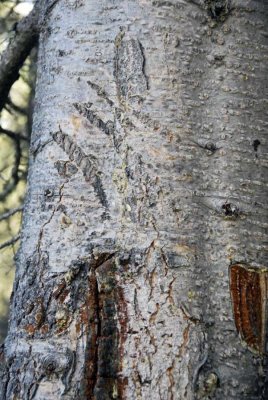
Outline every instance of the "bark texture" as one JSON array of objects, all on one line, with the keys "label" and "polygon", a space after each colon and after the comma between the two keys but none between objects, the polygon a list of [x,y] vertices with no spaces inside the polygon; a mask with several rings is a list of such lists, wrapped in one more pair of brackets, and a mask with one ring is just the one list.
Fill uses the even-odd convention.
[{"label": "bark texture", "polygon": [[265,272],[265,217],[266,118],[267,6],[265,2],[249,0],[220,1],[106,0],[99,1],[61,0],[53,8],[40,39],[37,89],[28,190],[12,305],[9,333],[2,356],[2,399],[95,399],[160,400],[205,399],[240,399],[255,400],[267,397],[266,358],[252,352],[239,340],[233,316],[229,284],[229,266],[239,263]]}]

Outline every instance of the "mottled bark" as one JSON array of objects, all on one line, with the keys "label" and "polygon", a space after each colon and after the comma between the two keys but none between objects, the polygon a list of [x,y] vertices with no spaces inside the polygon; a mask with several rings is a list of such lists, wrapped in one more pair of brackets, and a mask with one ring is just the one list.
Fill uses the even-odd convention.
[{"label": "mottled bark", "polygon": [[[266,111],[267,3],[253,0],[219,1],[107,1],[82,1],[61,0],[54,7],[40,38],[37,87],[28,191],[12,303],[9,333],[2,356],[2,399],[145,399],[159,400],[206,399],[263,399],[267,397],[266,360],[263,354],[265,329],[260,321],[253,330],[249,330],[255,308],[263,312],[261,321],[266,321],[265,219]],[[243,339],[254,345],[255,352],[239,339],[235,326],[241,329]],[[240,285],[249,287],[250,296],[240,295]],[[235,302],[236,324],[233,316],[231,298]],[[255,299],[251,292],[253,287],[259,287]],[[230,267],[232,271],[231,297],[229,281]],[[252,341],[249,332],[260,340]]]}]

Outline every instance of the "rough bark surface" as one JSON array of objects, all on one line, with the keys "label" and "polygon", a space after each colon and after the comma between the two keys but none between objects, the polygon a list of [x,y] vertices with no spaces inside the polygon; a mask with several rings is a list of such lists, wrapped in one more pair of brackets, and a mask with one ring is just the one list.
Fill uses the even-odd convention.
[{"label": "rough bark surface", "polygon": [[2,399],[95,399],[160,400],[205,399],[241,399],[254,400],[267,398],[266,358],[252,352],[239,340],[233,316],[229,284],[229,266],[238,263],[264,269],[265,265],[265,177],[266,157],[265,84],[267,77],[267,2],[249,0],[223,1],[101,0],[60,0],[53,9],[40,38],[37,90],[28,191],[12,304],[9,332],[2,354]]}]

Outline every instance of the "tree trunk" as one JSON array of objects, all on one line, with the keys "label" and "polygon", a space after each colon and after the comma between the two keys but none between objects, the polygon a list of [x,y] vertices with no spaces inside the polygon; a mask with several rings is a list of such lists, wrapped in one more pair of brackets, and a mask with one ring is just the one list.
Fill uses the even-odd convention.
[{"label": "tree trunk", "polygon": [[203,399],[267,399],[265,345],[266,325],[267,271],[265,267],[265,130],[267,35],[265,24],[268,8],[266,2],[247,0],[226,1],[98,0],[62,0],[56,4],[44,24],[40,38],[37,82],[28,189],[11,311],[9,333],[2,356],[2,399],[95,399],[160,400]]}]

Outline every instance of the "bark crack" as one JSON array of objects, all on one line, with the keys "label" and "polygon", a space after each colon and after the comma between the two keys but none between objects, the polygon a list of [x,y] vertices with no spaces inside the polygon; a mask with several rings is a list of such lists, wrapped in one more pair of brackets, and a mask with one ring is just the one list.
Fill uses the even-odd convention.
[{"label": "bark crack", "polygon": [[87,81],[88,85],[101,97],[112,107],[114,106],[114,102],[110,99],[108,95],[105,91],[105,90],[100,87],[100,86],[93,82],[89,81]]},{"label": "bark crack", "polygon": [[76,166],[81,170],[86,181],[90,181],[92,177],[96,175],[96,158],[93,154],[88,155],[84,153],[84,152],[74,141],[71,137],[63,132],[60,127],[58,132],[50,133],[53,139],[62,149],[69,157],[70,160],[75,162]]},{"label": "bark crack", "polygon": [[96,272],[97,268],[101,267],[107,262],[113,259],[114,253],[107,255],[108,254],[103,254],[98,257],[96,257],[92,264],[91,270],[89,278],[89,289],[90,303],[92,307],[93,314],[91,317],[92,324],[91,327],[92,336],[91,340],[92,356],[91,364],[90,366],[92,371],[91,376],[89,382],[88,393],[90,396],[94,396],[94,392],[98,381],[99,363],[99,343],[102,331],[102,309],[100,293],[98,286],[98,282]]},{"label": "bark crack", "polygon": [[87,361],[86,362],[86,368],[89,371],[85,371],[87,374],[87,380],[85,390],[84,389],[85,398],[93,398],[94,390],[96,386],[98,374],[98,367],[99,359],[98,361],[99,344],[98,340],[100,336],[101,330],[101,326],[99,304],[99,296],[98,285],[95,270],[93,267],[89,279],[89,292],[90,290],[89,307],[92,309],[88,312],[92,315],[89,317],[90,329],[91,332],[89,340],[90,341],[88,350],[89,354],[86,354]]},{"label": "bark crack", "polygon": [[92,110],[91,109],[92,103],[83,103],[85,104],[74,103],[74,105],[79,114],[85,117],[92,125],[97,127],[98,128],[107,135],[113,135],[114,133],[114,123],[110,120],[109,119],[106,123]]},{"label": "bark crack", "polygon": [[119,377],[120,363],[123,353],[123,349],[122,345],[124,341],[126,331],[125,322],[125,312],[123,295],[117,283],[115,257],[115,253],[96,254],[90,262],[90,268],[88,280],[87,314],[85,322],[87,331],[87,343],[85,354],[84,375],[80,389],[81,395],[81,399],[93,399],[100,400],[104,398],[119,398],[123,392],[125,381]]},{"label": "bark crack", "polygon": [[55,205],[51,214],[49,218],[41,227],[38,239],[37,248],[37,252],[39,255],[39,262],[41,258],[41,244],[43,236],[44,229],[51,221],[52,220],[57,209],[62,200],[63,194],[64,185],[65,185],[67,181],[60,186],[59,191],[59,200],[57,203],[57,205]]}]

